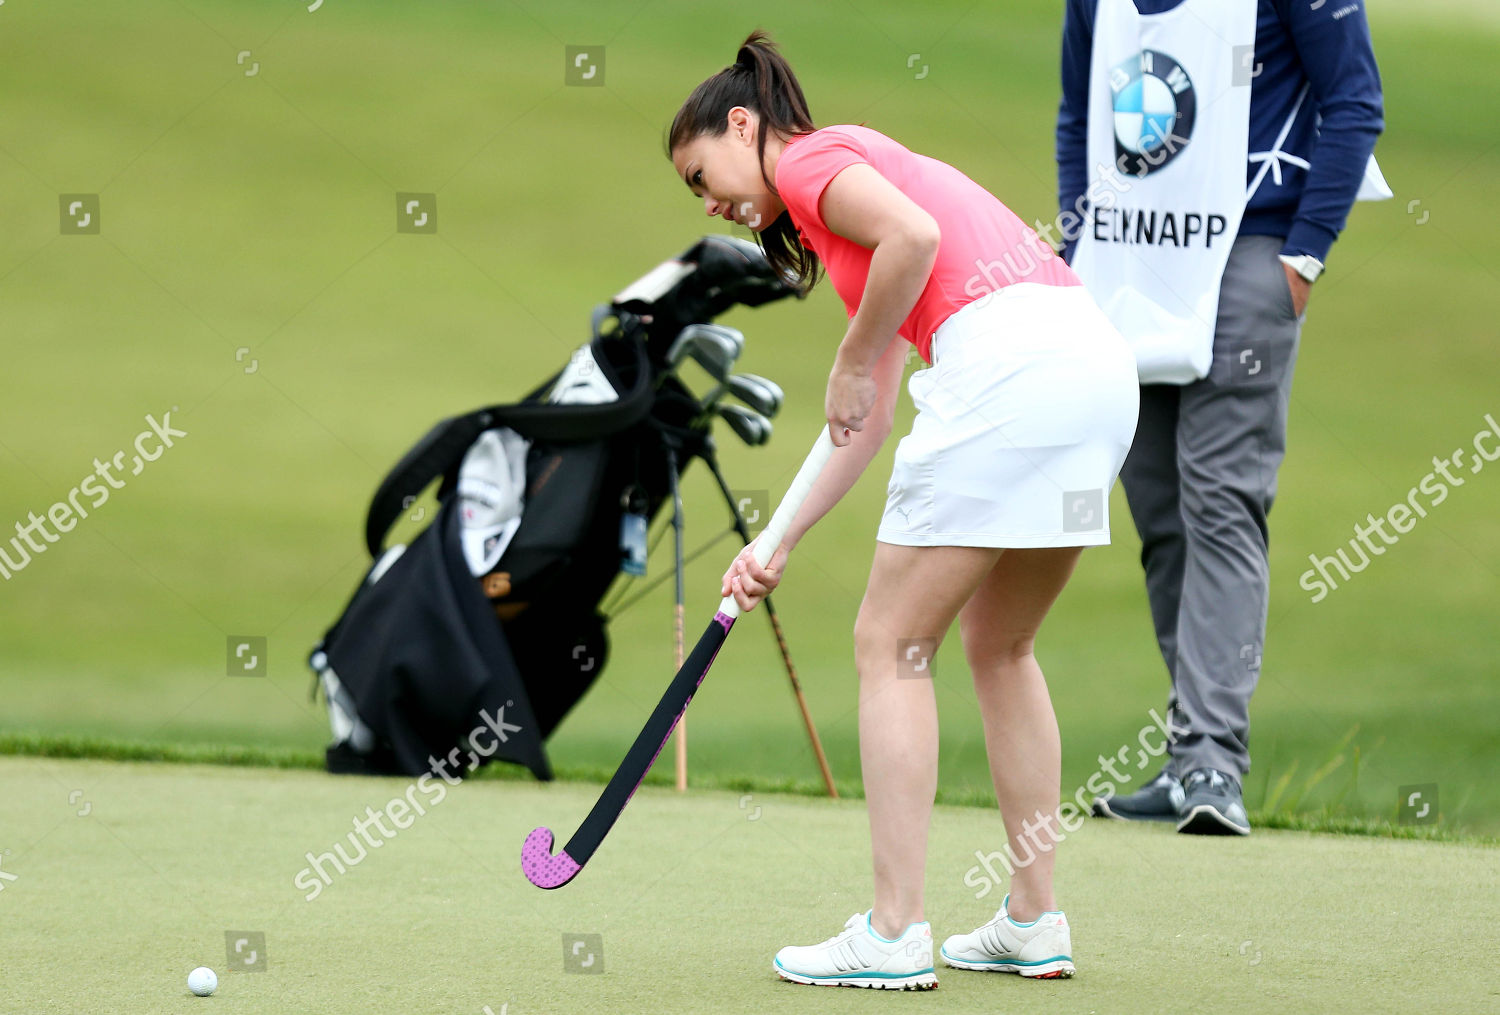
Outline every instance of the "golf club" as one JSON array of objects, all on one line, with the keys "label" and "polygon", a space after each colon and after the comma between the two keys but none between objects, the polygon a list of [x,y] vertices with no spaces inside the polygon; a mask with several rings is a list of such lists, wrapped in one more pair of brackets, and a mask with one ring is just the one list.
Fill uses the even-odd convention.
[{"label": "golf club", "polygon": [[757,412],[736,405],[720,405],[715,408],[716,414],[727,423],[739,438],[746,444],[753,447],[764,445],[771,437],[773,428],[769,419]]},{"label": "golf club", "polygon": [[760,414],[768,418],[774,417],[780,410],[784,397],[781,387],[761,376],[752,374],[737,374],[726,377],[701,404],[704,413],[711,411],[725,394],[732,395]]},{"label": "golf club", "polygon": [[740,331],[722,325],[695,323],[683,329],[668,350],[666,363],[674,369],[690,355],[715,381],[722,383],[729,374],[743,350],[744,338]]},{"label": "golf club", "polygon": [[[760,388],[763,393],[761,406],[751,405],[768,418],[772,418],[779,413],[784,401],[784,392],[780,385],[761,375],[745,373],[737,375],[744,381]],[[746,404],[752,404],[747,399]]]}]

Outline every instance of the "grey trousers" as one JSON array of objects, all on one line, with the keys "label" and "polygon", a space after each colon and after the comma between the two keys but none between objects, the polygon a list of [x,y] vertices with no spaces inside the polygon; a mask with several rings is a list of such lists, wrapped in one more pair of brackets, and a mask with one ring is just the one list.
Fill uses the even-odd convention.
[{"label": "grey trousers", "polygon": [[1239,778],[1249,770],[1249,703],[1259,677],[1269,598],[1268,515],[1275,496],[1277,471],[1284,456],[1289,396],[1301,327],[1278,254],[1285,241],[1276,237],[1242,236],[1235,240],[1223,277],[1210,373],[1189,385],[1142,385],[1138,429],[1120,476],[1140,539],[1149,601],[1159,646],[1170,677],[1169,716],[1175,732],[1168,768],[1180,777],[1205,766]]}]

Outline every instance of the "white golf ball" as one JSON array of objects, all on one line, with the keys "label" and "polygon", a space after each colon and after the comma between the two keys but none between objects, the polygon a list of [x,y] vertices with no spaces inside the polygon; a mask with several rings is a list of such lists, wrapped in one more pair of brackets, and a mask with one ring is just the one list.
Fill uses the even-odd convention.
[{"label": "white golf ball", "polygon": [[213,994],[218,984],[217,975],[208,967],[197,967],[188,976],[187,983],[191,992],[198,996],[208,996]]}]

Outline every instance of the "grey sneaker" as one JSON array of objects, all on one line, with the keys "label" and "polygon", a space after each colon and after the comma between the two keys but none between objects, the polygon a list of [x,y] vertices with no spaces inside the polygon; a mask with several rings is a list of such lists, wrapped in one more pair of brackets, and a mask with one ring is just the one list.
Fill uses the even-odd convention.
[{"label": "grey sneaker", "polygon": [[1174,821],[1179,819],[1184,797],[1183,786],[1176,778],[1164,768],[1157,776],[1134,793],[1124,796],[1114,796],[1095,798],[1091,810],[1094,816],[1119,820],[1150,821]]},{"label": "grey sneaker", "polygon": [[1210,835],[1249,835],[1251,830],[1242,800],[1242,790],[1237,780],[1223,772],[1207,768],[1200,768],[1188,773],[1183,782],[1184,801],[1179,814],[1177,829],[1180,833]]}]

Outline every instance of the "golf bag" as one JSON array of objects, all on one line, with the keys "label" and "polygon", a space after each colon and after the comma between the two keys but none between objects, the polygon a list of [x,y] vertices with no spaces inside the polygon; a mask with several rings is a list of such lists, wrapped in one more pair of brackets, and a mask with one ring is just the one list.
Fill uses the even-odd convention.
[{"label": "golf bag", "polygon": [[[326,695],[335,740],[325,755],[330,772],[419,775],[439,767],[458,775],[495,758],[525,765],[539,780],[553,777],[543,742],[599,676],[608,657],[609,643],[599,603],[621,569],[626,543],[643,563],[645,529],[671,493],[670,470],[705,452],[709,431],[697,401],[667,368],[667,349],[684,326],[708,321],[735,304],[754,306],[795,293],[751,242],[713,235],[650,272],[593,313],[593,337],[563,369],[517,403],[483,408],[441,421],[411,448],[378,486],[367,513],[364,538],[373,562],[345,609],[309,656],[316,684]],[[407,545],[384,547],[387,532],[433,480],[438,480],[436,517]]]}]

